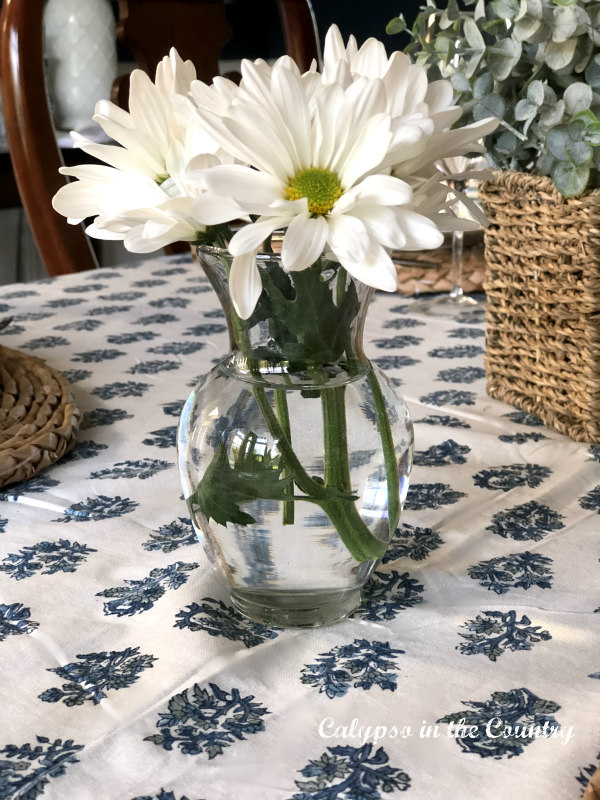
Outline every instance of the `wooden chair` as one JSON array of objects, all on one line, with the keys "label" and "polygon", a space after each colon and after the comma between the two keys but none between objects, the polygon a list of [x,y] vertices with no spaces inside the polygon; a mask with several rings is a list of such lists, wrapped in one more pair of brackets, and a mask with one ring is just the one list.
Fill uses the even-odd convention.
[{"label": "wooden chair", "polygon": [[[82,227],[71,225],[51,207],[51,199],[66,180],[57,170],[66,162],[82,163],[86,156],[79,149],[63,156],[57,144],[46,92],[42,42],[43,0],[4,0],[0,22],[0,72],[3,104],[8,144],[17,185],[39,252],[48,274],[52,276],[96,268],[98,264],[93,248]],[[174,45],[183,58],[194,61],[199,78],[209,83],[218,72],[219,55],[231,32],[225,15],[224,0],[119,0],[118,35],[133,53],[139,67],[153,75],[157,63]],[[318,59],[319,45],[310,0],[278,0],[286,49],[302,69],[307,69],[314,57]],[[112,96],[123,105],[128,92],[127,82],[119,81]]]}]

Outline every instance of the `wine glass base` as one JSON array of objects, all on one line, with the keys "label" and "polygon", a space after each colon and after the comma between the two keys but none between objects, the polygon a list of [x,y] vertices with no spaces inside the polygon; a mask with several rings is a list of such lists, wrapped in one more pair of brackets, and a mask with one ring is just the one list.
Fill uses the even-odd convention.
[{"label": "wine glass base", "polygon": [[430,297],[423,299],[414,301],[410,307],[411,313],[420,313],[426,315],[453,318],[468,309],[477,307],[482,305],[475,299],[465,294],[451,295],[447,295]]}]

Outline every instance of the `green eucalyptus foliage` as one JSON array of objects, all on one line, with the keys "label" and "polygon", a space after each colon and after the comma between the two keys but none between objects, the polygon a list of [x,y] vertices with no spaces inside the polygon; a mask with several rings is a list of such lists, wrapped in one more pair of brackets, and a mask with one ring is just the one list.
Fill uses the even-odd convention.
[{"label": "green eucalyptus foliage", "polygon": [[[427,5],[422,7],[411,32],[412,40],[406,49],[416,62],[427,67],[430,79],[440,77],[449,79],[454,87],[457,103],[463,107],[462,125],[493,115],[501,119],[501,125],[485,139],[488,160],[494,168],[533,172],[550,176],[561,194],[575,197],[589,187],[600,187],[600,3],[593,0],[464,0],[460,7],[456,0],[448,0],[446,7],[438,7],[433,0],[427,0]],[[388,34],[407,30],[401,15],[388,24]]]}]

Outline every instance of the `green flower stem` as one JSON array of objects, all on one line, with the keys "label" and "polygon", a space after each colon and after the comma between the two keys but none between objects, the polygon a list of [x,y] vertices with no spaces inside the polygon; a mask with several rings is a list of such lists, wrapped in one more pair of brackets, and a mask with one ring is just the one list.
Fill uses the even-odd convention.
[{"label": "green flower stem", "polygon": [[[357,511],[354,500],[327,496],[326,486],[316,481],[307,474],[298,459],[284,433],[262,387],[254,386],[254,394],[271,433],[275,439],[297,486],[307,495],[307,499],[318,503],[335,527],[342,540],[354,558],[359,562],[377,559],[383,555],[387,545],[372,535]],[[332,429],[339,428],[339,419],[335,410],[330,422]]]},{"label": "green flower stem", "polygon": [[[286,395],[286,390],[277,388],[274,392],[275,405],[279,422],[283,432],[291,445],[291,430],[289,414]],[[294,505],[293,500],[287,500],[283,502],[283,525],[294,524]],[[285,494],[293,496],[294,492],[293,482],[285,487]],[[282,479],[287,477],[290,473],[286,467],[281,473]]]},{"label": "green flower stem", "polygon": [[374,398],[380,434],[383,448],[388,494],[388,513],[390,533],[392,534],[397,526],[400,518],[400,494],[397,459],[387,410],[378,380],[371,366],[368,373],[368,381]]}]

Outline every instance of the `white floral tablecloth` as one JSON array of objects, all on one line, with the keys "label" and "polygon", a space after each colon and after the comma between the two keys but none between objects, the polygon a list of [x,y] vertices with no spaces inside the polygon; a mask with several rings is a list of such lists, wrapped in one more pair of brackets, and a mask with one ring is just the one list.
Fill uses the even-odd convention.
[{"label": "white floral tablecloth", "polygon": [[0,288],[0,315],[15,317],[0,342],[43,358],[67,377],[85,417],[75,449],[63,460],[27,482],[0,490],[0,798],[88,800],[371,800],[399,796],[420,799],[579,798],[600,757],[600,547],[600,447],[574,443],[525,414],[485,396],[483,318],[478,310],[455,322],[412,316],[410,299],[380,293],[375,297],[366,328],[366,352],[393,378],[408,401],[415,422],[416,458],[402,525],[352,620],[316,631],[276,630],[247,622],[229,607],[225,590],[193,535],[177,473],[175,439],[179,411],[192,385],[227,349],[227,334],[218,302],[198,267],[186,258],[156,258],[135,266]]}]

